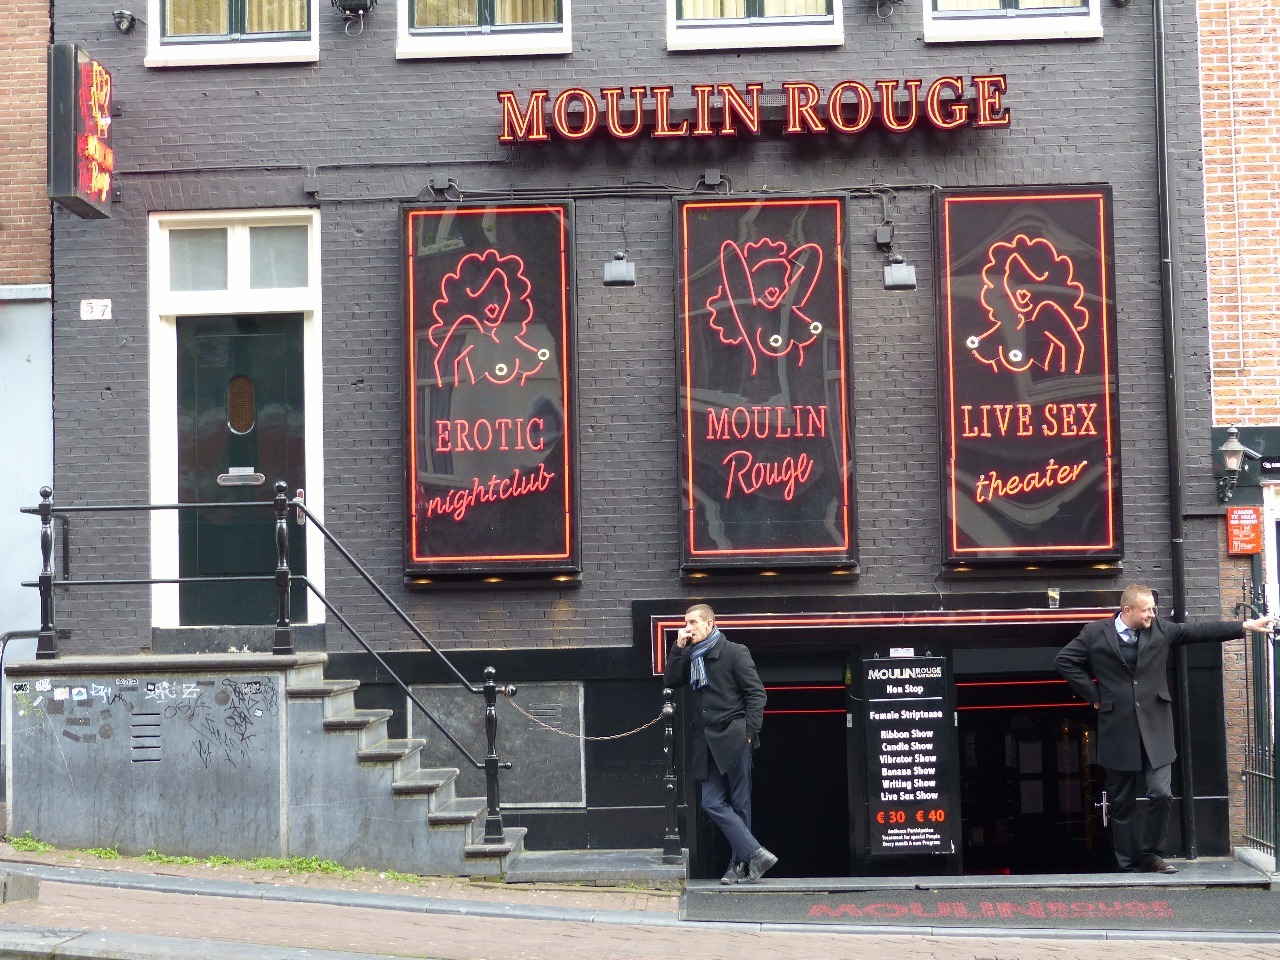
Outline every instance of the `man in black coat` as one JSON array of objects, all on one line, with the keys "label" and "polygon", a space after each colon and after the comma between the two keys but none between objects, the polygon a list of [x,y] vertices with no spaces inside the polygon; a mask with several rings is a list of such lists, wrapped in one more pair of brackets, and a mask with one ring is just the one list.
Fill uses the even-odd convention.
[{"label": "man in black coat", "polygon": [[[1055,657],[1057,669],[1075,691],[1099,710],[1097,761],[1106,771],[1113,845],[1119,869],[1126,872],[1146,871],[1170,874],[1178,871],[1163,859],[1172,798],[1171,765],[1176,756],[1172,702],[1166,665],[1172,648],[1188,643],[1221,642],[1242,637],[1245,630],[1270,631],[1277,619],[1269,616],[1243,622],[1184,624],[1157,619],[1153,592],[1141,584],[1131,584],[1123,592],[1119,614],[1090,624]],[[1141,845],[1132,821],[1140,779],[1144,781],[1149,802]]]},{"label": "man in black coat", "polygon": [[683,627],[670,651],[664,672],[665,683],[672,688],[688,683],[691,689],[693,774],[701,784],[702,807],[730,843],[731,862],[720,882],[727,884],[757,880],[778,861],[751,833],[751,780],[753,751],[758,746],[766,695],[748,648],[729,641],[715,625],[714,613],[707,604],[698,604],[688,609]]}]

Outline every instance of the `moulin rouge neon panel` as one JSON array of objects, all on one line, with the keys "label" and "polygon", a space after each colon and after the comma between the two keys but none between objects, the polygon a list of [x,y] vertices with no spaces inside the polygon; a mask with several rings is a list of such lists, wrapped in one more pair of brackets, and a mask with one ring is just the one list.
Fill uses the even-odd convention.
[{"label": "moulin rouge neon panel", "polygon": [[404,217],[407,257],[407,375],[411,388],[408,406],[407,574],[579,571],[576,510],[576,430],[572,376],[572,207],[560,203],[407,209]]},{"label": "moulin rouge neon panel", "polygon": [[1115,305],[1111,239],[1111,193],[1107,186],[1010,190],[945,190],[937,196],[939,329],[943,442],[944,558],[947,562],[1119,559],[1123,555],[1115,359]]},{"label": "moulin rouge neon panel", "polygon": [[686,568],[791,565],[848,565],[855,562],[851,448],[848,437],[845,293],[843,266],[843,201],[836,197],[677,200],[678,290],[683,562]]}]

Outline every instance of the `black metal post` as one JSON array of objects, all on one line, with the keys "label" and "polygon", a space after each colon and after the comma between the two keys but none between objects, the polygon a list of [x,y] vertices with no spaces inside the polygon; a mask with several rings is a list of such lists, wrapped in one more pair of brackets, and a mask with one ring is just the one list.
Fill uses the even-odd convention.
[{"label": "black metal post", "polygon": [[52,558],[54,541],[53,520],[52,487],[45,486],[40,489],[41,501],[39,508],[41,523],[40,539],[42,558],[42,569],[38,579],[41,611],[41,621],[36,654],[36,659],[56,659],[58,655],[57,633],[54,624],[54,608],[53,591],[54,571]]},{"label": "black metal post", "polygon": [[1280,645],[1276,633],[1271,633],[1272,676],[1274,697],[1270,705],[1272,725],[1270,751],[1272,781],[1271,826],[1271,842],[1274,861],[1274,870],[1280,873]]},{"label": "black metal post", "polygon": [[663,864],[678,864],[683,862],[678,822],[677,803],[677,784],[675,763],[673,718],[676,712],[674,701],[674,691],[670,688],[664,688],[662,692],[664,702],[661,713],[664,718],[663,739],[663,749],[666,761],[666,771],[663,785],[665,801],[666,828],[663,843]]},{"label": "black metal post", "polygon": [[277,600],[277,621],[272,653],[276,655],[290,655],[294,653],[292,628],[290,620],[290,578],[287,518],[289,499],[286,492],[288,486],[282,481],[276,481],[274,504],[276,514],[275,535],[277,554],[277,565],[275,573],[275,581]]},{"label": "black metal post", "polygon": [[504,842],[505,838],[500,805],[499,770],[512,768],[510,762],[500,762],[497,751],[497,716],[496,707],[498,692],[511,697],[516,691],[514,684],[499,688],[495,681],[496,669],[491,666],[484,670],[485,725],[487,745],[485,762],[487,813],[485,821],[485,843],[495,844]]}]

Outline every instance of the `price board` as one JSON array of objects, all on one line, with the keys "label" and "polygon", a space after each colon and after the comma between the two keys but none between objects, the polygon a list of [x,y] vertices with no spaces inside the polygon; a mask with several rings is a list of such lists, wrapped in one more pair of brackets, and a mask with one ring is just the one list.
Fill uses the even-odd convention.
[{"label": "price board", "polygon": [[862,660],[862,677],[866,716],[865,724],[870,856],[905,856],[925,854],[954,854],[959,805],[956,796],[954,718],[947,693],[951,681],[949,665],[945,657],[906,657]]}]

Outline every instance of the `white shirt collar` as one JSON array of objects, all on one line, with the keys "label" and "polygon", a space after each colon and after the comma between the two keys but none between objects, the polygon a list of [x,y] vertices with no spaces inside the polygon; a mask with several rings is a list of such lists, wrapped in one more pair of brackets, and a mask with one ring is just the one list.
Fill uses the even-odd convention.
[{"label": "white shirt collar", "polygon": [[1123,620],[1122,615],[1118,615],[1115,619],[1115,628],[1123,643],[1124,640],[1124,631],[1129,630],[1136,641],[1138,633],[1137,630],[1129,627]]}]

